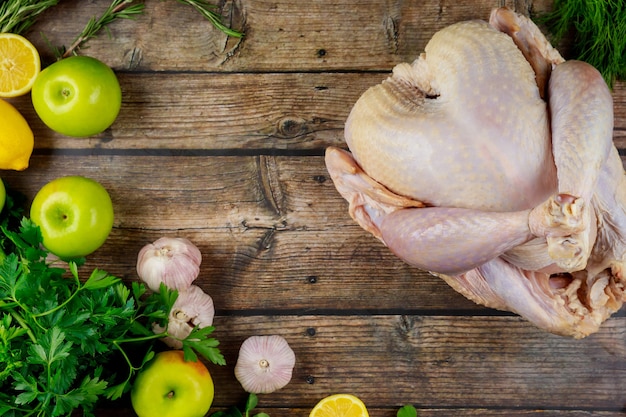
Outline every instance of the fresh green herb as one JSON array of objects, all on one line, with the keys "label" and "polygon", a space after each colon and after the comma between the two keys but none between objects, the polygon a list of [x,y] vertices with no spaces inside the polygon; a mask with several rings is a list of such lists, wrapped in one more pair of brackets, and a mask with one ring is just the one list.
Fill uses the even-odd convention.
[{"label": "fresh green herb", "polygon": [[217,11],[217,6],[213,5],[208,2],[204,0],[176,0],[180,3],[189,5],[195,8],[199,12],[207,19],[217,28],[228,35],[234,37],[241,38],[243,35],[243,33],[229,28],[222,23],[222,17]]},{"label": "fresh green herb", "polygon": [[607,0],[603,1],[591,0],[555,0],[552,12],[538,16],[535,20],[541,24],[545,24],[552,35],[555,44],[571,34],[573,35],[572,58],[585,61],[597,68],[602,74],[611,89],[615,80],[626,78],[626,3],[622,0]]},{"label": "fresh green herb", "polygon": [[[118,19],[133,19],[138,15],[143,13],[145,7],[143,3],[137,3],[133,0],[112,0],[112,2],[100,17],[92,17],[80,33],[69,47],[63,46],[59,48],[53,47],[53,52],[58,59],[67,57],[76,53],[80,48],[84,47],[87,41],[97,36],[101,30],[105,30],[109,33],[108,25]],[[20,34],[26,32],[35,22],[38,16],[49,8],[58,4],[59,0],[5,0],[0,6],[0,33],[5,32]],[[242,32],[232,29],[223,24],[221,14],[217,12],[218,7],[204,0],[177,0],[178,2],[191,6],[199,12],[217,28],[230,36],[239,38],[243,36]]]},{"label": "fresh green herb", "polygon": [[[95,37],[103,29],[107,31],[110,37],[108,25],[117,19],[133,19],[138,15],[144,12],[144,3],[131,4],[136,0],[113,0],[105,12],[99,18],[93,17],[87,24],[80,34],[74,41],[70,47],[55,48],[55,55],[59,58],[64,58],[76,53],[90,39]],[[216,27],[230,36],[237,37],[242,37],[243,33],[230,29],[221,22],[222,16],[216,12],[217,6],[210,4],[206,1],[202,0],[177,0],[181,3],[189,5],[193,7],[198,11]]]},{"label": "fresh green herb", "polygon": [[[256,394],[250,393],[243,408],[243,412],[236,406],[231,406],[228,410],[224,411],[219,411],[211,414],[210,417],[252,417],[252,412],[256,407],[258,403],[258,398]],[[256,417],[269,417],[269,414],[265,413],[258,413],[253,415]]]},{"label": "fresh green herb", "polygon": [[134,0],[113,0],[109,6],[99,18],[92,17],[82,31],[69,48],[64,47],[54,52],[57,56],[64,58],[76,53],[78,49],[82,47],[88,40],[95,37],[104,28],[110,36],[108,25],[117,19],[133,19],[139,14],[143,13],[144,3],[132,4]]},{"label": "fresh green herb", "polygon": [[[96,268],[85,280],[79,278],[79,267],[72,261],[64,268],[47,263],[48,254],[41,246],[42,241],[40,229],[28,219],[22,216],[9,194],[0,225],[0,415],[10,417],[37,415],[42,416],[53,416],[69,415],[74,409],[82,409],[83,415],[91,416],[98,401],[102,399],[116,400],[128,391],[133,377],[154,354],[156,340],[163,337],[173,337],[167,333],[154,334],[150,327],[155,322],[166,328],[169,313],[177,297],[177,293],[162,285],[159,293],[148,294],[143,284],[134,281],[129,289],[120,279]],[[226,364],[219,350],[217,341],[210,337],[212,329],[195,329],[189,337],[181,341],[187,357],[194,359],[199,355],[217,364]]]},{"label": "fresh green herb", "polygon": [[26,32],[35,22],[38,16],[49,8],[58,4],[59,0],[4,0],[0,6],[0,33],[9,32],[19,34]]},{"label": "fresh green herb", "polygon": [[397,417],[417,417],[418,415],[416,408],[412,405],[405,405],[399,409],[397,413]]}]

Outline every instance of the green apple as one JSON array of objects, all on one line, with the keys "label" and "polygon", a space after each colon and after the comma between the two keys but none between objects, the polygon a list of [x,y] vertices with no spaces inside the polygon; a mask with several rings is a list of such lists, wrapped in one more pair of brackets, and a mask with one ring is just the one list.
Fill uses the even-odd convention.
[{"label": "green apple", "polygon": [[153,359],[145,365],[135,379],[131,392],[131,402],[134,410],[139,417],[204,417],[210,409],[214,395],[214,385],[209,371],[202,362],[185,361],[183,352],[179,350],[171,350],[157,353]]},{"label": "green apple", "polygon": [[30,218],[41,230],[43,238],[43,244],[49,251],[63,259],[68,259],[86,256],[100,247],[106,240],[112,228],[114,217],[113,205],[109,194],[105,188],[95,180],[81,176],[67,176],[55,179],[43,186],[36,194],[31,205]]},{"label": "green apple", "polygon": [[40,72],[32,88],[31,95],[34,108],[40,119],[53,130],[65,135],[75,137],[85,137],[95,135],[102,132],[112,125],[118,115],[121,105],[121,89],[117,78],[112,69],[102,62],[94,58],[86,56],[74,56],[55,62]]}]

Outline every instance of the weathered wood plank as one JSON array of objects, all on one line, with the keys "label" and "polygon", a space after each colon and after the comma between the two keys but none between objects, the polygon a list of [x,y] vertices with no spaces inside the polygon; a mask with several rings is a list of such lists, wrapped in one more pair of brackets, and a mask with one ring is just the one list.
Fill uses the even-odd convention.
[{"label": "weathered wood plank", "polygon": [[278,310],[300,309],[325,310],[359,309],[364,310],[480,310],[480,308],[454,292],[440,279],[408,266],[399,260],[383,245],[356,225],[348,215],[346,204],[325,176],[322,157],[187,157],[57,156],[53,158],[37,156],[26,173],[7,172],[4,177],[5,182],[31,199],[39,188],[51,179],[65,175],[83,175],[97,179],[110,191],[116,212],[114,230],[104,246],[90,257],[88,266],[101,268],[129,280],[136,279],[135,266],[137,254],[141,247],[165,235],[187,237],[199,246],[204,256],[204,262],[198,282],[220,301],[216,308],[223,310],[265,309]]},{"label": "weathered wood plank", "polygon": [[102,155],[65,155],[35,156],[31,160],[31,166],[24,172],[6,171],[3,175],[7,183],[30,197],[49,180],[58,176],[79,174],[95,178],[109,189],[117,209],[116,227],[131,229],[171,230],[200,228],[213,229],[262,229],[314,231],[323,231],[346,226],[347,205],[337,192],[328,176],[322,157],[247,156],[193,157]]},{"label": "weathered wood plank", "polygon": [[[339,145],[343,143],[343,127],[349,111],[362,92],[386,78],[386,74],[193,74],[124,73],[119,76],[123,92],[123,105],[117,120],[109,130],[100,135],[84,139],[69,138],[51,131],[37,117],[28,96],[12,101],[30,123],[35,135],[37,148],[136,149],[210,149],[246,151],[275,149],[284,150],[320,150],[331,144]],[[153,88],[156,84],[167,88]]]},{"label": "weathered wood plank", "polygon": [[[436,30],[458,20],[487,17],[490,9],[504,3],[522,10],[544,10],[549,1],[380,1],[321,0],[307,3],[297,0],[226,0],[236,26],[241,22],[248,35],[240,42],[226,38],[190,8],[173,2],[146,1],[147,13],[136,21],[115,22],[111,39],[102,34],[84,52],[100,58],[117,69],[124,93],[122,113],[110,131],[90,139],[71,139],[52,133],[37,120],[27,96],[14,101],[36,131],[37,153],[26,173],[2,172],[3,180],[31,197],[49,179],[74,173],[96,178],[112,192],[117,214],[114,231],[104,247],[91,257],[87,267],[101,267],[130,281],[135,279],[135,257],[141,246],[163,235],[187,237],[199,245],[205,259],[197,282],[213,296],[218,312],[216,332],[230,365],[211,368],[217,384],[216,409],[233,404],[246,396],[232,374],[239,344],[249,335],[277,333],[287,338],[299,357],[292,384],[274,394],[261,396],[261,408],[274,417],[305,416],[323,396],[341,391],[354,392],[366,402],[373,417],[392,417],[402,404],[414,403],[422,416],[615,416],[624,414],[626,375],[626,317],[623,312],[606,322],[600,332],[578,342],[544,333],[516,316],[495,314],[464,299],[439,279],[405,265],[349,218],[346,205],[328,178],[321,155],[327,145],[343,145],[343,124],[352,105],[365,89],[383,80],[396,63],[413,60]],[[43,32],[54,45],[69,44],[87,19],[107,6],[105,1],[63,2],[29,33],[48,62],[51,57],[38,33]],[[616,123],[615,143],[626,149],[626,84],[620,82],[614,91]],[[97,415],[134,416],[126,402],[123,409]]]},{"label": "weathered wood plank", "polygon": [[[110,129],[100,135],[81,139],[71,138],[52,132],[37,117],[28,96],[11,100],[27,119],[35,133],[37,149],[93,149],[94,154],[101,150],[138,149],[209,150],[245,154],[269,151],[315,151],[321,154],[328,145],[344,146],[343,131],[346,118],[355,102],[366,89],[379,83],[390,75],[385,73],[212,74],[124,73],[119,75],[123,91],[123,103],[119,117]],[[626,148],[626,83],[617,83],[614,91],[615,113],[615,144],[622,149]],[[157,84],[167,88],[153,88]]]},{"label": "weathered wood plank", "polygon": [[394,416],[398,407],[410,403],[420,408],[420,416],[528,416],[536,414],[575,417],[620,415],[625,400],[626,317],[611,319],[599,333],[578,341],[545,334],[519,319],[510,317],[486,318],[467,317],[375,316],[282,316],[216,317],[216,335],[229,364],[223,367],[209,365],[216,387],[214,409],[221,409],[240,402],[246,397],[233,372],[240,344],[249,336],[260,334],[279,334],[286,338],[296,355],[297,361],[291,382],[278,392],[260,396],[260,406],[274,417],[293,415],[306,416],[318,400],[333,393],[349,392],[359,396],[372,411],[371,416]]},{"label": "weathered wood plank", "polygon": [[403,263],[377,240],[357,226],[347,213],[347,205],[326,175],[322,157],[186,157],[58,156],[52,158],[41,156],[34,157],[32,167],[25,173],[6,172],[4,179],[8,185],[24,193],[30,200],[44,183],[55,177],[76,174],[95,178],[110,190],[116,211],[114,230],[105,245],[90,257],[90,266],[102,268],[129,280],[136,279],[135,266],[137,254],[142,246],[164,235],[188,237],[200,247],[205,259],[198,282],[217,298],[224,301],[217,306],[222,310],[312,310],[413,311],[426,310],[475,311],[481,314],[492,314],[460,296],[439,279]]},{"label": "weathered wood plank", "polygon": [[350,392],[360,397],[371,409],[397,407],[410,403],[423,408],[517,409],[528,413],[535,409],[601,410],[618,412],[626,401],[626,394],[623,389],[626,384],[626,317],[610,319],[600,332],[582,340],[573,340],[547,334],[514,317],[378,316],[305,316],[287,316],[217,317],[215,335],[221,342],[221,347],[229,365],[222,367],[210,366],[216,387],[215,407],[224,407],[238,402],[246,396],[234,376],[233,370],[240,344],[249,336],[260,334],[279,334],[285,337],[296,354],[297,360],[291,383],[277,393],[261,396],[261,407],[295,407],[309,410],[320,399],[333,393]]},{"label": "weathered wood plank", "polygon": [[[419,417],[528,417],[532,416],[551,417],[623,417],[624,413],[618,410],[614,411],[590,411],[559,409],[544,410],[540,409],[527,410],[511,409],[506,408],[495,410],[483,408],[470,409],[468,408],[421,408],[417,407]],[[286,408],[288,407],[277,408],[261,407],[255,409],[255,412],[264,412],[273,417],[308,417],[311,409],[307,408]],[[114,410],[102,409],[97,412],[97,417],[136,417],[136,414],[130,409]],[[370,417],[395,417],[397,414],[397,408],[385,408],[385,409],[369,407],[368,412]],[[220,410],[225,410],[225,408],[212,408],[210,413]]]},{"label": "weathered wood plank", "polygon": [[[268,254],[255,247],[267,237],[256,234],[238,238],[236,243],[220,242],[234,238],[235,233],[222,233],[211,231],[201,233],[183,230],[169,235],[187,237],[197,243],[204,257],[200,275],[195,282],[215,298],[216,309],[226,312],[266,312],[270,314],[284,312],[317,312],[329,314],[344,314],[350,311],[366,314],[374,312],[401,312],[442,311],[454,314],[497,314],[471,302],[455,292],[441,280],[404,264],[373,243],[371,253],[379,259],[376,263],[370,258],[351,261],[345,259],[353,249],[350,240],[336,234],[286,233],[274,238]],[[106,245],[112,250],[105,250],[91,258],[91,266],[105,265],[107,270],[129,280],[137,279],[134,268],[136,254],[142,245],[162,235],[152,234],[142,235],[143,239],[129,241],[135,234],[125,232],[126,238],[117,240],[117,232]],[[361,240],[359,250],[367,250],[370,245]],[[302,247],[307,240],[310,247]]]},{"label": "weathered wood plank", "polygon": [[[226,2],[226,15],[233,19],[234,28],[243,23],[246,36],[240,41],[228,39],[191,8],[172,1],[147,1],[145,14],[132,21],[119,21],[110,26],[111,36],[102,35],[90,41],[85,52],[101,59],[117,69],[169,71],[175,70],[196,71],[289,71],[305,69],[311,71],[344,70],[388,70],[396,63],[414,59],[422,50],[434,32],[457,21],[479,18],[488,19],[491,9],[505,4],[527,13],[531,2],[489,0],[443,3],[436,0],[386,1],[367,0],[356,3],[350,0],[320,0],[303,5],[299,0],[237,0]],[[107,3],[92,0],[77,2],[63,2],[44,16],[28,35],[49,62],[52,56],[42,34],[55,46],[71,44],[89,18],[101,14]],[[548,1],[534,1],[534,10],[545,10]]]}]

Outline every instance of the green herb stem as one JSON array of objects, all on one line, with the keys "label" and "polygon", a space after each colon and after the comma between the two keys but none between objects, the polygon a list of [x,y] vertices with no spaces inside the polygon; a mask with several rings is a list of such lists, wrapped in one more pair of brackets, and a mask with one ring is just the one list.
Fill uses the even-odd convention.
[{"label": "green herb stem", "polygon": [[[29,311],[27,307],[18,301],[13,293],[11,300],[11,304],[13,304],[21,310],[28,314],[29,316],[33,318],[33,321],[40,329],[45,330],[45,329],[38,321]],[[11,309],[10,312],[14,317],[20,323],[24,329],[31,329],[25,324],[25,320],[19,321],[17,317],[22,317],[14,310],[16,309]]]},{"label": "green herb stem", "polygon": [[121,344],[128,343],[135,343],[148,341],[162,338],[168,336],[167,333],[160,333],[158,334],[154,333],[156,334],[132,338],[116,339],[111,342],[117,346]]},{"label": "green herb stem", "polygon": [[[121,345],[127,343],[135,343],[144,342],[161,338],[164,334],[153,334],[147,336],[114,340],[111,343],[122,355],[127,364],[128,368],[128,373],[125,381],[117,385],[125,386],[129,383],[134,373],[139,371],[142,369],[144,362],[139,366],[134,366],[130,358],[125,350]],[[116,399],[118,395],[114,395],[109,399]],[[121,391],[123,392],[123,388]]]},{"label": "green herb stem", "polygon": [[33,332],[27,324],[20,314],[13,310],[10,311],[11,316],[15,319],[26,332],[33,343],[37,343],[37,339]]},{"label": "green herb stem", "polygon": [[135,367],[129,357],[125,350],[119,344],[124,343],[124,341],[119,341],[115,340],[111,342],[118,350],[122,355],[127,363],[127,364],[129,368],[129,372],[131,373],[140,369],[140,368]]},{"label": "green herb stem", "polygon": [[18,306],[18,303],[14,302],[15,301],[7,302],[4,300],[0,300],[0,311],[3,310],[9,310],[16,306]]},{"label": "green herb stem", "polygon": [[118,19],[131,19],[142,13],[144,8],[144,4],[138,4],[130,5],[135,0],[113,0],[105,12],[99,18],[93,17],[87,24],[83,30],[70,46],[62,54],[59,58],[66,58],[75,53],[85,42],[94,37],[103,29],[108,29],[107,25]]},{"label": "green herb stem", "polygon": [[228,27],[222,23],[222,16],[216,10],[216,6],[211,4],[206,1],[202,0],[176,0],[180,3],[192,6],[194,8],[208,20],[217,28],[226,34],[233,37],[239,38],[243,37],[243,33]]},{"label": "green herb stem", "polygon": [[56,312],[66,307],[78,294],[83,288],[84,287],[79,287],[68,297],[60,304],[53,308],[49,310],[40,313],[34,314],[32,316],[35,320],[39,318],[44,317],[51,314]]}]

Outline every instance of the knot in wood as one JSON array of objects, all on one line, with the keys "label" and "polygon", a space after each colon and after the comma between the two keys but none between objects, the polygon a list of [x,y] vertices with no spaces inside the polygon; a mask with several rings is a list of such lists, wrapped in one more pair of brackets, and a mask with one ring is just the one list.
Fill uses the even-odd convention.
[{"label": "knot in wood", "polygon": [[308,132],[307,122],[304,119],[296,117],[286,117],[278,120],[277,132],[277,136],[288,139],[297,137]]}]

